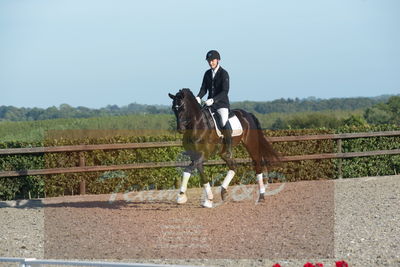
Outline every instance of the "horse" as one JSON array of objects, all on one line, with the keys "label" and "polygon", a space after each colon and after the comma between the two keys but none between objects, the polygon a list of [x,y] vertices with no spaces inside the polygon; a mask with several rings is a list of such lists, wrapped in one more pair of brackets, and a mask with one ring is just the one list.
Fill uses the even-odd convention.
[{"label": "horse", "polygon": [[[200,105],[189,88],[184,88],[174,95],[170,93],[168,94],[172,101],[172,109],[176,119],[176,124],[177,131],[183,135],[182,143],[186,154],[190,157],[191,163],[184,169],[180,191],[177,197],[177,204],[183,204],[187,202],[186,190],[189,179],[193,171],[197,169],[200,175],[200,179],[205,191],[205,198],[201,205],[206,208],[213,208],[213,195],[208,178],[204,175],[204,162],[212,155],[219,154],[221,158],[225,161],[229,169],[221,185],[221,197],[224,202],[228,196],[228,187],[235,174],[236,162],[227,152],[222,138],[218,136],[215,125],[210,115],[209,107]],[[280,155],[274,149],[263,133],[259,120],[253,114],[240,109],[234,109],[230,112],[237,116],[243,129],[242,134],[232,137],[232,147],[242,143],[250,156],[253,162],[259,187],[259,191],[258,202],[264,201],[265,187],[263,181],[263,170],[271,163],[276,163],[280,161]]]}]

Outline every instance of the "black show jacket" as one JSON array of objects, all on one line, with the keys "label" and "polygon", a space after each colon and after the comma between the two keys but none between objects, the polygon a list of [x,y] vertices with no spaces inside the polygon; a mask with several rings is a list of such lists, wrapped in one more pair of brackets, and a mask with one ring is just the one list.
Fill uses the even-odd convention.
[{"label": "black show jacket", "polygon": [[216,109],[223,108],[229,108],[230,106],[228,95],[229,89],[229,75],[227,71],[220,66],[213,80],[212,75],[212,69],[207,70],[204,75],[203,80],[198,97],[202,98],[208,91],[208,99],[213,98],[214,102],[212,106]]}]

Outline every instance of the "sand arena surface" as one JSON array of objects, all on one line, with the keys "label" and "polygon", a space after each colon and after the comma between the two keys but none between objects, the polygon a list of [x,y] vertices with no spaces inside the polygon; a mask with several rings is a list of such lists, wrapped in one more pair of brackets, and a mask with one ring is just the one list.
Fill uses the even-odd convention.
[{"label": "sand arena surface", "polygon": [[174,203],[176,192],[164,191],[133,192],[115,195],[92,195],[52,198],[27,202],[0,202],[0,211],[0,257],[29,257],[59,259],[131,260],[141,262],[215,265],[222,266],[270,266],[278,261],[283,266],[301,266],[307,261],[322,262],[331,267],[335,260],[345,259],[353,266],[365,266],[370,263],[376,266],[400,266],[400,219],[398,209],[400,202],[400,176],[390,176],[324,181],[308,181],[270,185],[266,191],[271,193],[264,203],[256,204],[257,195],[255,186],[230,187],[230,200],[225,203],[221,203],[217,188],[213,189],[217,208],[211,209],[200,208],[201,189],[192,189],[188,191],[189,202],[181,206]]}]

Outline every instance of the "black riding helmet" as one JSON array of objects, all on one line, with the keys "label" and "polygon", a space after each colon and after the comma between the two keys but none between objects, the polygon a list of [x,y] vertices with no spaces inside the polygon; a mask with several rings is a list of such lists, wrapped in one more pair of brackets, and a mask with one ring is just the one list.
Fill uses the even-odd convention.
[{"label": "black riding helmet", "polygon": [[216,59],[220,60],[220,55],[218,51],[214,50],[210,50],[206,55],[206,60],[209,61]]}]

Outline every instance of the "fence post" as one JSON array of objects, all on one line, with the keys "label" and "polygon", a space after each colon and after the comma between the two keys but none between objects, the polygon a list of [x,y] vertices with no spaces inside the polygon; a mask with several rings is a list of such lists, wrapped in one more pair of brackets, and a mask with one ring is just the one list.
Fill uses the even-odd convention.
[{"label": "fence post", "polygon": [[[338,178],[341,179],[343,178],[342,169],[342,160],[340,157],[338,160]],[[340,138],[338,139],[337,140],[337,153],[342,153],[342,139]]]},{"label": "fence post", "polygon": [[[80,195],[82,195],[86,194],[86,183],[84,178],[81,178],[80,183]],[[84,167],[85,165],[85,157],[84,152],[80,152],[79,155],[79,167]]]}]

